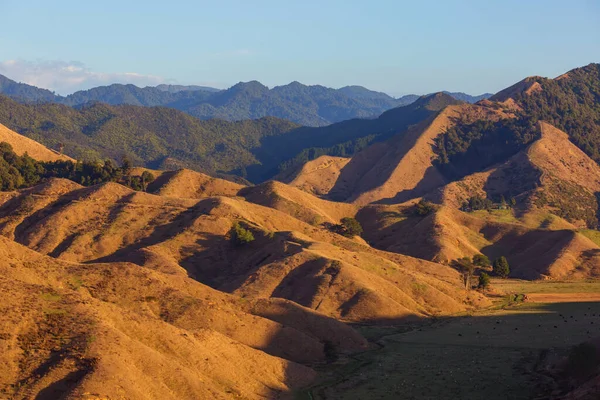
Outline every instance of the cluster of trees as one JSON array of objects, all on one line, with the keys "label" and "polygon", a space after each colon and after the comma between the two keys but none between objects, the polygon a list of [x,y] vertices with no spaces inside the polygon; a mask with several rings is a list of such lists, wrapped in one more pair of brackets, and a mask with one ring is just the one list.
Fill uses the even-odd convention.
[{"label": "cluster of trees", "polygon": [[[458,270],[461,274],[466,289],[470,290],[472,280],[477,268],[484,269],[488,269],[491,265],[493,274],[502,278],[507,278],[510,273],[510,268],[507,260],[503,255],[491,263],[488,257],[482,254],[477,254],[472,257],[464,257],[451,261],[451,266]],[[485,290],[489,287],[490,281],[490,276],[485,272],[480,272],[478,280],[478,287]]]},{"label": "cluster of trees", "polygon": [[494,207],[503,209],[512,208],[516,206],[516,199],[512,196],[508,203],[502,194],[499,203],[495,203],[490,199],[475,195],[466,200],[461,206],[461,211],[492,210]]},{"label": "cluster of trees", "polygon": [[25,154],[20,156],[15,153],[11,145],[5,142],[0,142],[0,190],[6,191],[33,186],[41,181],[52,177],[69,179],[82,185],[87,186],[111,181],[120,183],[137,190],[146,190],[147,184],[154,180],[154,176],[149,171],[144,171],[141,176],[131,176],[131,164],[126,158],[121,166],[116,166],[108,159],[104,163],[63,161],[45,162],[37,161]]}]

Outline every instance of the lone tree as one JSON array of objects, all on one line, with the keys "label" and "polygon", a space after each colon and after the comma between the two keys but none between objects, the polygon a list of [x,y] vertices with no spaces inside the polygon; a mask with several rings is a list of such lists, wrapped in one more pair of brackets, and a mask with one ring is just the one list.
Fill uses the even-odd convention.
[{"label": "lone tree", "polygon": [[144,171],[141,175],[140,179],[141,179],[142,190],[145,191],[147,190],[147,185],[152,182],[155,178],[153,174],[148,171]]},{"label": "lone tree", "polygon": [[473,256],[473,263],[475,266],[482,267],[487,267],[491,265],[491,263],[488,257],[482,254],[477,254]]},{"label": "lone tree", "polygon": [[349,237],[359,236],[363,233],[363,229],[361,225],[355,218],[349,217],[345,217],[341,219],[341,225],[343,226],[343,230],[342,235]]},{"label": "lone tree", "polygon": [[487,273],[483,272],[479,275],[478,286],[479,289],[485,290],[489,288],[490,282],[490,277]]},{"label": "lone tree", "polygon": [[493,270],[494,274],[503,278],[507,278],[510,273],[510,268],[507,259],[503,256],[501,256],[501,257],[495,260],[493,264]]},{"label": "lone tree", "polygon": [[251,231],[243,227],[237,222],[235,222],[232,227],[230,231],[230,235],[232,243],[237,246],[241,246],[250,243],[255,240],[254,236]]},{"label": "lone tree", "polygon": [[463,257],[452,262],[452,266],[458,270],[461,274],[465,288],[465,289],[469,290],[471,285],[470,284],[473,275],[475,270],[475,266],[472,261],[469,257]]}]

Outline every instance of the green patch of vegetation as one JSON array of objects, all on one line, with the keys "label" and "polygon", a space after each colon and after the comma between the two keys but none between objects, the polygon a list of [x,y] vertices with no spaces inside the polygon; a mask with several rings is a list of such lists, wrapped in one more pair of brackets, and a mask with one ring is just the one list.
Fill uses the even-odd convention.
[{"label": "green patch of vegetation", "polygon": [[506,293],[525,293],[529,294],[538,293],[600,293],[600,281],[559,282],[553,281],[549,282],[543,281],[528,281],[512,279],[492,279],[492,283],[497,290]]},{"label": "green patch of vegetation", "polygon": [[77,290],[81,287],[82,287],[84,282],[83,281],[80,276],[71,276],[68,281],[69,287],[73,290]]},{"label": "green patch of vegetation", "polygon": [[243,246],[249,244],[255,240],[253,233],[249,230],[243,227],[239,222],[235,222],[232,227],[230,231],[230,237],[233,244],[237,246]]},{"label": "green patch of vegetation", "polygon": [[584,229],[577,231],[589,239],[593,241],[596,245],[600,246],[600,231],[591,229]]},{"label": "green patch of vegetation", "polygon": [[54,293],[46,292],[48,293],[42,293],[40,296],[43,300],[51,302],[57,302],[61,300],[61,295]]},{"label": "green patch of vegetation", "polygon": [[355,236],[359,236],[363,233],[363,229],[359,221],[352,217],[345,217],[341,219],[340,224],[335,224],[327,223],[323,224],[323,226],[333,232],[337,233],[346,237],[351,238]]},{"label": "green patch of vegetation", "polygon": [[419,216],[425,216],[430,214],[435,211],[436,211],[437,207],[432,203],[428,201],[422,200],[421,200],[416,204],[415,209],[415,213]]},{"label": "green patch of vegetation", "polygon": [[[0,190],[8,191],[32,186],[48,178],[65,178],[86,186],[112,181],[126,185],[136,190],[145,190],[147,184],[154,179],[151,173],[145,172],[140,177],[131,175],[131,165],[126,158],[122,166],[118,167],[108,160],[103,163],[89,162],[79,162],[75,163],[68,161],[41,162],[33,159],[26,154],[19,156],[14,152],[12,146],[5,142],[0,142]],[[16,212],[20,214],[26,214],[35,208],[35,198],[27,195]]]}]

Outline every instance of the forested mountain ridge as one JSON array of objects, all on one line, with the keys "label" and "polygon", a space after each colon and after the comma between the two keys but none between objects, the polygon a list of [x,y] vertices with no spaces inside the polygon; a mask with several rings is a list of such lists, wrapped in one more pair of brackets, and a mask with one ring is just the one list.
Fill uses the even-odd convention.
[{"label": "forested mountain ridge", "polygon": [[[92,102],[99,102],[115,105],[125,104],[141,106],[163,106],[178,109],[201,119],[218,118],[233,121],[271,116],[288,120],[306,126],[320,126],[355,118],[373,118],[392,108],[410,104],[418,99],[418,95],[407,95],[396,99],[384,93],[372,91],[361,86],[349,86],[339,89],[333,89],[318,85],[310,86],[295,82],[286,85],[269,88],[257,81],[241,82],[225,90],[197,86],[163,85],[141,88],[134,85],[113,84],[76,92],[67,96],[58,96],[47,90],[15,82],[5,77],[0,76],[0,93],[21,102],[29,103],[50,102],[76,106]],[[451,93],[452,96],[463,101],[474,102],[489,95],[472,96],[461,93]]]},{"label": "forested mountain ridge", "polygon": [[[118,163],[125,155],[135,164],[151,168],[168,169],[185,167],[213,174],[237,175],[258,182],[271,178],[282,169],[314,158],[323,154],[350,156],[373,142],[381,141],[432,115],[447,105],[459,102],[448,95],[442,93],[421,98],[410,105],[389,110],[376,119],[355,119],[319,128],[301,127],[291,122],[271,117],[233,122],[215,119],[203,121],[175,109],[160,107],[143,107],[127,105],[114,106],[100,103],[91,103],[73,108],[64,105],[48,103],[36,104],[22,104],[0,95],[0,123],[51,148],[63,144],[64,152],[80,160],[98,160],[111,159]],[[257,84],[254,89],[262,90]]]},{"label": "forested mountain ridge", "polygon": [[480,120],[470,123],[460,123],[450,129],[436,141],[440,168],[453,180],[501,161],[521,150],[541,136],[537,127],[538,121],[545,121],[567,133],[571,141],[596,162],[600,164],[600,64],[593,64],[574,69],[554,79],[539,77],[530,77],[500,92],[491,98],[491,106],[511,109],[516,117],[497,121]]}]

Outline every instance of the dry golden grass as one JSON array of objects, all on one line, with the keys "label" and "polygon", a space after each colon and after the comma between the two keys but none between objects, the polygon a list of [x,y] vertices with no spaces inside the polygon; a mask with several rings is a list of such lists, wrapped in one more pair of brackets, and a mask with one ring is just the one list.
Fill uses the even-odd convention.
[{"label": "dry golden grass", "polygon": [[0,142],[8,142],[12,147],[16,154],[21,155],[26,153],[33,158],[39,161],[48,161],[67,160],[74,161],[72,158],[49,149],[41,144],[17,133],[0,124]]}]

